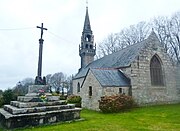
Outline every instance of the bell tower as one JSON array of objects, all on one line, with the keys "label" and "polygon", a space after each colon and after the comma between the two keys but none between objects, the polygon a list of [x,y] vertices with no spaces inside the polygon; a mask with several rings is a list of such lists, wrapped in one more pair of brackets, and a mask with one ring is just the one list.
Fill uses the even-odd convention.
[{"label": "bell tower", "polygon": [[96,44],[94,47],[94,39],[93,32],[92,32],[90,23],[88,11],[88,7],[86,7],[86,13],[85,17],[84,26],[81,38],[81,44],[79,46],[79,54],[81,58],[81,67],[80,69],[84,68],[86,66],[93,61],[94,61],[94,57],[96,53]]}]

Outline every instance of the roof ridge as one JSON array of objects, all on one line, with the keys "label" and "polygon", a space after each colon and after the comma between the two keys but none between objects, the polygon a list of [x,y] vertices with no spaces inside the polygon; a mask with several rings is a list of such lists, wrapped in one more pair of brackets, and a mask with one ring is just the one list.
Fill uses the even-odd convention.
[{"label": "roof ridge", "polygon": [[90,68],[92,69],[105,70],[117,70],[119,69],[113,68]]},{"label": "roof ridge", "polygon": [[[135,46],[135,45],[142,43],[147,40],[148,38],[145,39],[139,42],[127,46],[126,47],[117,51],[116,52],[122,51],[121,50],[124,50],[133,46]],[[114,53],[115,53],[115,52]]]}]

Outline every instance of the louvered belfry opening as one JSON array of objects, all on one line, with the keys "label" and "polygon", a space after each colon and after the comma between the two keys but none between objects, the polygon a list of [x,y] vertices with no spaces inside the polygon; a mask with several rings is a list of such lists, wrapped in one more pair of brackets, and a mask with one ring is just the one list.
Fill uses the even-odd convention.
[{"label": "louvered belfry opening", "polygon": [[163,75],[161,63],[159,59],[156,55],[154,55],[151,60],[150,64],[150,68],[151,80],[151,84],[154,86],[164,86],[163,77]]}]

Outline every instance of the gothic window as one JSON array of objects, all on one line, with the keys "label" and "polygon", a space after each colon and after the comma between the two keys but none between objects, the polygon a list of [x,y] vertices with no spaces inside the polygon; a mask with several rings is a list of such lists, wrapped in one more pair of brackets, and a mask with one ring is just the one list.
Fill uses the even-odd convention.
[{"label": "gothic window", "polygon": [[92,86],[89,86],[89,95],[91,98],[92,94]]},{"label": "gothic window", "polygon": [[80,83],[78,81],[77,88],[77,92],[80,92]]},{"label": "gothic window", "polygon": [[163,75],[161,63],[157,56],[156,55],[152,57],[150,64],[150,70],[151,80],[151,84],[154,86],[163,86],[164,85],[163,80]]},{"label": "gothic window", "polygon": [[86,48],[88,48],[88,44],[86,44]]}]

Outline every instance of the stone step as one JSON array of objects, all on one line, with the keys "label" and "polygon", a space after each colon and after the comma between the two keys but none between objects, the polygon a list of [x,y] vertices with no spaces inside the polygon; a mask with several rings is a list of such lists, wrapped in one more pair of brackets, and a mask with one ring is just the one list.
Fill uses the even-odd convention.
[{"label": "stone step", "polygon": [[66,103],[66,101],[64,100],[60,100],[62,101],[57,101],[43,102],[26,102],[16,101],[12,101],[11,100],[10,105],[13,106],[20,108],[28,108],[35,107],[50,106],[61,105],[65,105]]},{"label": "stone step", "polygon": [[32,113],[19,114],[15,115],[11,114],[3,109],[1,107],[0,110],[0,121],[3,126],[10,129],[11,128],[16,128],[30,126],[34,126],[53,123],[59,122],[79,120],[80,118],[80,113],[81,109],[79,108],[68,109],[60,110],[48,111],[44,112]]},{"label": "stone step", "polygon": [[[40,100],[39,99],[39,97],[37,96],[35,97],[34,95],[33,97],[29,96],[18,96],[17,100],[23,102],[29,102],[34,99]],[[39,100],[39,102],[40,102],[40,101]]]},{"label": "stone step", "polygon": [[[30,96],[31,97],[35,96],[39,96],[40,93],[29,93],[24,96]],[[43,93],[47,96],[52,96],[52,94],[50,93]]]},{"label": "stone step", "polygon": [[[27,95],[25,96],[18,96],[17,101],[26,102],[41,102],[42,101],[38,95]],[[47,101],[59,101],[59,96],[46,95]]]},{"label": "stone step", "polygon": [[18,108],[14,106],[8,105],[4,105],[4,110],[14,115],[20,114],[31,113],[36,113],[41,112],[52,111],[59,110],[70,109],[74,109],[75,107],[75,105],[73,104],[67,104],[69,105],[64,105],[48,106],[37,107],[25,108]]}]

